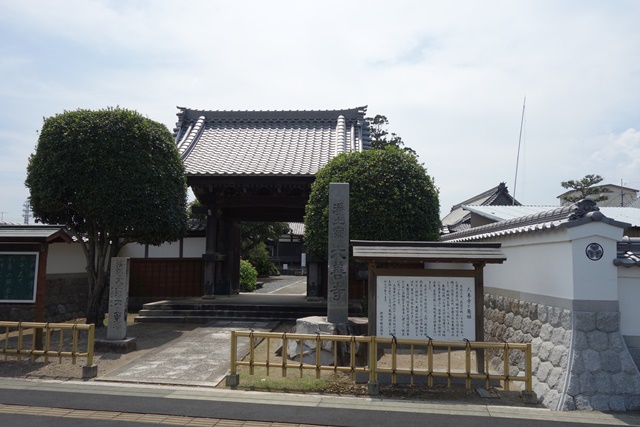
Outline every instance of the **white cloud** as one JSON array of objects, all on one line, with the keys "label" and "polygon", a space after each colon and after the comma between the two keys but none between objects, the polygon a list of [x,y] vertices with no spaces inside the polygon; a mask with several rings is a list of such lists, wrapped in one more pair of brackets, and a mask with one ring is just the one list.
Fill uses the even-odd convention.
[{"label": "white cloud", "polygon": [[[42,118],[70,109],[116,106],[134,109],[173,128],[177,105],[209,109],[307,109],[344,108],[368,104],[370,114],[386,114],[391,128],[416,150],[441,189],[442,212],[447,212],[452,205],[505,181],[512,190],[523,96],[527,96],[526,127],[517,198],[524,203],[556,203],[561,181],[597,172],[617,180],[619,175],[637,176],[637,148],[629,153],[634,160],[614,156],[630,129],[640,129],[637,105],[640,38],[640,2],[530,1],[395,1],[304,2],[296,1],[179,2],[59,1],[36,0],[28,2],[3,2],[0,13],[0,143],[14,146],[3,160],[15,168],[24,162],[24,146],[32,150]],[[8,197],[9,187],[22,187],[24,172],[0,186],[1,211],[20,211],[23,200]]]},{"label": "white cloud", "polygon": [[606,142],[599,151],[594,152],[590,159],[590,163],[596,170],[592,173],[597,173],[603,176],[608,183],[619,183],[621,179],[633,187],[637,188],[640,183],[640,132],[633,128],[630,128],[619,134],[610,134]]}]

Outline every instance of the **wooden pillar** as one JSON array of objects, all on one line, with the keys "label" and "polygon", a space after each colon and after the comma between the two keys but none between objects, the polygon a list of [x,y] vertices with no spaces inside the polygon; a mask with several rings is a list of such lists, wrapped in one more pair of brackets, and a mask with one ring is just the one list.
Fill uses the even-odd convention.
[{"label": "wooden pillar", "polygon": [[368,336],[376,336],[377,314],[377,307],[376,303],[377,299],[377,287],[376,262],[369,262],[368,267],[368,290],[367,294],[368,326]]},{"label": "wooden pillar", "polygon": [[323,298],[323,262],[312,258],[307,261],[307,300],[318,300]]},{"label": "wooden pillar", "polygon": [[[35,322],[45,322],[46,285],[46,270],[48,251],[48,243],[42,243],[39,249],[39,253],[37,271],[37,283],[35,307]],[[35,331],[36,349],[42,350],[43,346],[43,329],[36,329]]]},{"label": "wooden pillar", "polygon": [[216,294],[227,295],[238,294],[240,286],[239,284],[240,231],[239,223],[230,218],[222,217],[219,222],[219,227],[217,238],[217,248],[220,260],[216,274],[216,283],[215,281]]},{"label": "wooden pillar", "polygon": [[[484,263],[474,263],[475,273],[475,304],[476,326],[476,341],[480,342],[484,341],[484,288],[483,269],[485,265]],[[484,373],[484,362],[485,364],[484,350],[479,350],[476,353],[477,367],[478,373]]]},{"label": "wooden pillar", "polygon": [[232,221],[230,225],[230,250],[227,257],[231,266],[231,285],[230,289],[232,294],[238,294],[240,290],[240,260],[241,236],[240,223],[236,221]]},{"label": "wooden pillar", "polygon": [[205,298],[213,298],[215,293],[214,288],[216,277],[216,265],[215,256],[216,252],[217,232],[218,221],[216,209],[209,209],[207,217],[207,222],[205,246],[205,254],[203,254],[204,273],[203,284],[203,294]]}]

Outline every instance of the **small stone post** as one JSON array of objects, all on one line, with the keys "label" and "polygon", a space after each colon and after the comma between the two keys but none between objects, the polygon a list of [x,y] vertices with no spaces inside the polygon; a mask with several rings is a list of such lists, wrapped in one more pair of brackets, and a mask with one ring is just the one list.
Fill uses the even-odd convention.
[{"label": "small stone post", "polygon": [[129,258],[117,257],[113,257],[111,261],[110,282],[107,339],[112,340],[122,340],[126,338],[127,324],[129,281]]},{"label": "small stone post", "polygon": [[348,269],[349,247],[349,183],[330,183],[329,192],[329,204],[328,269],[327,312],[327,319],[329,323],[348,323],[348,291],[349,273]]},{"label": "small stone post", "polygon": [[137,342],[136,338],[127,338],[127,324],[129,281],[129,258],[121,257],[112,257],[111,262],[108,317],[107,334],[107,339],[96,339],[94,348],[97,350],[110,351],[122,353],[127,353],[135,350],[137,346]]}]

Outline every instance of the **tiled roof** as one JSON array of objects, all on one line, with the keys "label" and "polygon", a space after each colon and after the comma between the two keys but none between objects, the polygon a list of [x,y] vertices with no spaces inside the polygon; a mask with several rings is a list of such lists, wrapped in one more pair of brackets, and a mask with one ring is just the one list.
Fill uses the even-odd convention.
[{"label": "tiled roof", "polygon": [[0,242],[9,243],[29,243],[33,242],[40,243],[45,243],[64,242],[69,243],[73,240],[62,225],[30,225],[4,226],[0,226]]},{"label": "tiled roof", "polygon": [[614,261],[614,265],[628,267],[640,266],[640,238],[634,238],[624,237],[622,241],[617,243],[617,257]]},{"label": "tiled roof", "polygon": [[361,241],[355,240],[350,242],[353,247],[353,256],[356,261],[365,263],[372,262],[420,262],[476,262],[501,263],[507,259],[500,248],[500,243],[456,243],[434,242],[409,242]]},{"label": "tiled roof", "polygon": [[193,236],[202,234],[206,231],[206,227],[207,223],[206,219],[190,218],[188,224],[188,234]]},{"label": "tiled roof", "polygon": [[574,204],[532,214],[526,216],[513,218],[478,227],[471,228],[463,231],[441,236],[441,240],[455,242],[480,240],[502,236],[552,230],[564,227],[572,227],[592,221],[600,221],[624,228],[630,225],[608,217],[603,214],[592,200],[583,200]]},{"label": "tiled roof", "polygon": [[453,206],[448,214],[441,220],[442,226],[442,234],[452,233],[469,228],[470,218],[470,213],[463,208],[463,206],[473,205],[476,206],[499,205],[521,205],[509,193],[504,181],[497,186],[490,189],[459,204]]},{"label": "tiled roof", "polygon": [[354,109],[314,111],[208,111],[179,108],[177,127],[174,129],[179,151],[183,158],[187,175],[204,175],[208,176],[235,175],[313,175],[332,158],[340,153],[370,148],[369,124],[364,120],[367,106]]},{"label": "tiled roof", "polygon": [[291,222],[289,223],[288,224],[290,229],[290,233],[288,234],[291,234],[295,236],[302,236],[304,233],[304,223],[298,222]]},{"label": "tiled roof", "polygon": [[[509,206],[470,206],[464,205],[463,209],[495,221],[500,221],[523,217],[540,212],[545,212],[556,208],[552,206],[537,206],[531,205]],[[599,210],[607,217],[622,222],[629,223],[635,227],[640,227],[640,209],[629,207],[621,207],[599,206]]]}]

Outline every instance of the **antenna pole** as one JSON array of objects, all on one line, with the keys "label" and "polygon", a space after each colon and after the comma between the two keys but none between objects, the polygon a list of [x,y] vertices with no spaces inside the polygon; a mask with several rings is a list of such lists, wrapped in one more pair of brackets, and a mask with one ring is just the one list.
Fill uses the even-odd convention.
[{"label": "antenna pole", "polygon": [[518,169],[519,165],[519,160],[521,144],[522,135],[524,118],[525,111],[526,97],[525,95],[523,102],[523,106],[522,111],[520,128],[518,145],[516,165],[513,192],[512,204],[515,205],[515,200],[517,184]]}]

